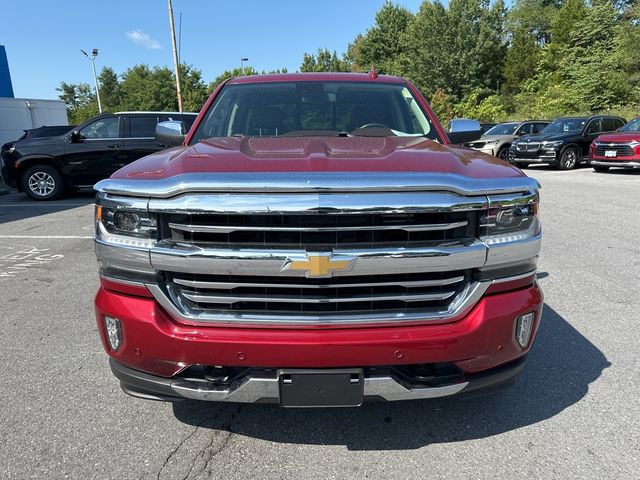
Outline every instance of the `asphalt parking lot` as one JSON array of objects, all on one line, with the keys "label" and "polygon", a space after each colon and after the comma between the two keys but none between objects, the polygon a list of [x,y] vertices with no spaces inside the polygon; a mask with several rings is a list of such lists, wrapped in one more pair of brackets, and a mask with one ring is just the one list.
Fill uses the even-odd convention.
[{"label": "asphalt parking lot", "polygon": [[538,166],[526,171],[542,183],[542,215],[545,234],[538,275],[546,296],[543,322],[525,373],[514,387],[496,395],[468,400],[447,399],[404,403],[370,403],[358,409],[287,410],[267,405],[225,405],[189,402],[170,404],[134,399],[123,394],[111,374],[98,335],[91,301],[98,285],[92,241],[92,194],[88,191],[53,203],[36,203],[17,193],[0,197],[0,442],[0,477],[9,479],[106,478],[174,479],[209,478],[329,479],[334,478],[528,478],[637,479],[640,471],[640,333],[640,173],[596,173],[586,168],[564,173]]}]

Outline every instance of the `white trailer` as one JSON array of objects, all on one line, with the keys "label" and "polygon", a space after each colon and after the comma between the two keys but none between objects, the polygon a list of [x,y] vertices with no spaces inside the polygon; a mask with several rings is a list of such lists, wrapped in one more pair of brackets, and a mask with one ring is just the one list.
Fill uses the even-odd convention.
[{"label": "white trailer", "polygon": [[16,140],[22,135],[24,130],[47,125],[68,125],[68,121],[66,107],[63,101],[59,100],[48,100],[13,98],[0,98],[0,145],[10,141]]}]

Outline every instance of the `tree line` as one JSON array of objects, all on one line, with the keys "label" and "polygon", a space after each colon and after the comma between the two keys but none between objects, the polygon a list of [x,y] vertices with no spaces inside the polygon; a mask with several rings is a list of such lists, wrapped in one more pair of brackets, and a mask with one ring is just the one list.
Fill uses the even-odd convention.
[{"label": "tree line", "polygon": [[[439,118],[444,122],[456,117],[472,117],[489,123],[513,119],[548,119],[563,115],[611,112],[630,118],[640,113],[640,3],[635,0],[515,0],[508,9],[503,0],[449,0],[447,7],[439,1],[424,0],[416,14],[388,0],[376,14],[373,26],[355,37],[340,55],[325,48],[304,55],[299,70],[303,72],[347,71],[366,72],[374,65],[379,72],[408,78],[426,95]],[[101,100],[105,111],[132,110],[178,110],[173,73],[169,68],[136,65],[120,75],[108,67],[103,68],[99,76]],[[239,68],[226,71],[209,83],[205,82],[199,69],[183,64],[180,68],[185,111],[199,111],[213,89],[224,80],[242,74]],[[93,89],[87,83],[73,84],[62,82],[58,89],[68,108],[70,122],[78,123],[98,113]],[[249,66],[244,69],[244,75],[264,73],[286,73],[286,69],[259,72]]]}]

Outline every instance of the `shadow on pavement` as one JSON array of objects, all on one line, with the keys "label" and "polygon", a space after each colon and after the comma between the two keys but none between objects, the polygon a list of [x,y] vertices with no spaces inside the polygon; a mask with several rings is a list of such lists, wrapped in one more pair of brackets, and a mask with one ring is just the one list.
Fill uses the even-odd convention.
[{"label": "shadow on pavement", "polygon": [[541,327],[524,372],[515,385],[509,389],[487,396],[465,399],[446,399],[392,403],[368,403],[357,409],[285,409],[271,405],[229,405],[187,401],[174,404],[174,414],[180,421],[205,428],[230,431],[237,434],[279,443],[325,445],[344,445],[350,450],[381,450],[416,449],[433,443],[454,442],[491,436],[543,421],[558,414],[584,397],[590,386],[610,364],[602,353],[549,306],[545,305]]},{"label": "shadow on pavement", "polygon": [[17,221],[63,211],[91,204],[95,201],[95,191],[89,188],[73,193],[69,193],[59,200],[49,201],[39,201],[33,200],[25,194],[13,191],[7,195],[0,196],[0,224]]}]

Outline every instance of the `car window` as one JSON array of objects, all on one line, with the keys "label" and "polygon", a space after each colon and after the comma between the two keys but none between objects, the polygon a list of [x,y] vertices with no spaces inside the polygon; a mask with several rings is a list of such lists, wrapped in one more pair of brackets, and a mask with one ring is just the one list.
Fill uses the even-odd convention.
[{"label": "car window", "polygon": [[516,129],[519,125],[516,123],[502,123],[504,124],[499,124],[491,128],[485,132],[485,135],[516,135]]},{"label": "car window", "polygon": [[615,128],[616,130],[620,128],[625,125],[624,121],[621,119],[615,118],[614,120]]},{"label": "car window", "polygon": [[631,121],[619,129],[619,131],[624,132],[640,132],[640,117],[637,118]]},{"label": "car window", "polygon": [[131,138],[153,138],[155,133],[155,128],[158,122],[158,116],[132,116],[128,118],[130,127],[129,129]]},{"label": "car window", "polygon": [[425,136],[436,139],[437,135],[424,111],[405,85],[367,82],[300,81],[230,85],[225,87],[206,113],[191,141],[192,143],[211,137],[253,136],[334,136],[338,134],[348,134],[366,136]]},{"label": "car window", "polygon": [[588,125],[586,129],[585,133],[589,135],[594,134],[601,133],[602,131],[601,124],[601,120],[599,119],[593,119]]},{"label": "car window", "polygon": [[549,124],[543,123],[534,123],[532,129],[532,133],[537,134],[535,133],[539,133]]},{"label": "car window", "polygon": [[120,134],[119,131],[119,117],[108,117],[99,119],[88,125],[82,128],[79,132],[82,138],[89,139],[100,139],[119,138]]},{"label": "car window", "polygon": [[533,128],[533,124],[529,123],[526,123],[522,125],[518,131],[519,135],[525,135],[530,134],[535,132]]},{"label": "car window", "polygon": [[611,132],[615,130],[616,129],[615,125],[614,120],[613,118],[603,118],[602,121],[602,131],[605,132]]}]

